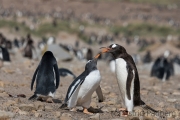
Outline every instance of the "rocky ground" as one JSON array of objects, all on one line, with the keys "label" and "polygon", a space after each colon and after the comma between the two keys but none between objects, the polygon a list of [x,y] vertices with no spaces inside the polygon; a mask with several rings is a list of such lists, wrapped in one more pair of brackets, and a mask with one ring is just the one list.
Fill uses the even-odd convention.
[{"label": "rocky ground", "polygon": [[[28,98],[34,93],[30,89],[30,85],[33,74],[39,62],[21,57],[20,53],[15,55],[11,55],[12,62],[9,64],[7,64],[0,68],[0,119],[11,119],[15,120],[24,119],[40,119],[58,120],[56,119],[65,120],[85,120],[89,119],[96,120],[106,120],[115,119],[119,120],[128,119],[144,119],[148,120],[159,119],[158,117],[154,117],[150,112],[141,109],[141,107],[135,107],[135,111],[134,114],[127,117],[121,117],[117,110],[121,107],[123,107],[122,102],[119,96],[120,96],[119,90],[115,76],[115,74],[110,71],[109,67],[106,62],[102,61],[98,61],[98,69],[100,70],[102,78],[101,86],[103,91],[104,98],[104,102],[98,104],[97,96],[94,92],[92,99],[91,106],[94,107],[90,110],[96,113],[93,115],[87,115],[82,113],[82,108],[78,106],[78,112],[72,112],[68,110],[63,110],[59,108],[61,106],[66,94],[68,87],[73,80],[70,76],[63,78],[61,77],[60,87],[58,89],[54,101],[56,103],[48,103],[37,101],[29,101]],[[155,78],[149,76],[150,72],[149,70],[151,65],[144,65],[140,64],[137,65],[139,73],[141,86],[141,94],[142,100],[146,102],[150,106],[158,110],[163,111],[161,114],[166,115],[169,120],[180,119],[179,111],[180,109],[180,90],[180,86],[179,81],[180,75],[176,75],[171,77],[169,81],[163,82]],[[85,62],[75,59],[70,62],[64,62],[60,61],[58,62],[59,68],[64,67],[69,69],[73,71],[77,76],[84,70]],[[10,97],[9,94],[15,96],[19,94],[22,94],[26,95],[26,98],[18,97]],[[143,111],[144,111],[145,115],[143,115]]]}]

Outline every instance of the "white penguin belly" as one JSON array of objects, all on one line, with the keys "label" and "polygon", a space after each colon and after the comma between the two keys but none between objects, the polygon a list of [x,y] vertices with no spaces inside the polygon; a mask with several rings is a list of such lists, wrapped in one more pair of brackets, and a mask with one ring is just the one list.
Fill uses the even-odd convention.
[{"label": "white penguin belly", "polygon": [[[128,74],[127,68],[127,64],[125,60],[121,58],[117,59],[116,60],[116,74],[119,87],[122,99],[124,104],[127,108],[128,111],[132,111],[134,106],[133,99],[133,92],[134,94],[133,90],[134,84],[131,84],[130,94],[131,96],[131,100],[130,100],[127,98],[126,85]],[[134,83],[134,80],[132,80],[132,83]]]},{"label": "white penguin belly", "polygon": [[90,104],[91,100],[91,97],[94,91],[96,90],[100,83],[101,79],[100,73],[99,70],[94,70],[96,71],[91,72],[85,79],[80,88],[77,99],[77,105],[82,105],[84,107],[88,108]]}]

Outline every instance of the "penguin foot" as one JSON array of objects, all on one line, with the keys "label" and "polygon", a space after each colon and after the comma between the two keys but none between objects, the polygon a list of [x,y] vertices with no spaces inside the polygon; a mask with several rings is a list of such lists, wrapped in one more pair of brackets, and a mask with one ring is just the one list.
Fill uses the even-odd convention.
[{"label": "penguin foot", "polygon": [[118,110],[122,112],[121,116],[127,117],[128,116],[128,112],[127,109],[123,108],[121,108]]},{"label": "penguin foot", "polygon": [[90,115],[93,115],[93,113],[89,112],[88,109],[84,108],[83,111],[83,113]]},{"label": "penguin foot", "polygon": [[53,99],[51,98],[49,98],[45,101],[48,103],[54,103]]},{"label": "penguin foot", "polygon": [[72,108],[70,111],[76,112],[77,111],[76,108]]}]

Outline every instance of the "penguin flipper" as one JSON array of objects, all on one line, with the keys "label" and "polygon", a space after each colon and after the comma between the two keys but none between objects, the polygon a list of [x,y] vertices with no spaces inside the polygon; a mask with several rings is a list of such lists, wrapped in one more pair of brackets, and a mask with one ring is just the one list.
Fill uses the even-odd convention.
[{"label": "penguin flipper", "polygon": [[35,94],[28,99],[29,100],[35,100],[38,96]]},{"label": "penguin flipper", "polygon": [[76,76],[69,70],[65,68],[59,68],[59,72],[60,76],[66,76],[68,74],[72,75],[75,80]]},{"label": "penguin flipper", "polygon": [[84,81],[85,80],[85,76],[83,74],[85,73],[80,74],[83,76],[81,78],[77,77],[71,84],[68,89],[65,100],[65,103],[67,103],[67,102],[74,93],[75,91],[78,92],[77,90],[79,90],[80,86]]},{"label": "penguin flipper", "polygon": [[39,67],[38,65],[37,69],[36,69],[32,79],[31,86],[31,90],[33,90],[34,81],[35,81]]},{"label": "penguin flipper", "polygon": [[100,86],[100,84],[96,90],[96,92],[98,96],[99,102],[103,102],[103,94]]},{"label": "penguin flipper", "polygon": [[56,90],[59,86],[60,80],[58,68],[57,64],[55,64],[54,67],[55,74],[56,80]]},{"label": "penguin flipper", "polygon": [[127,97],[130,101],[131,99],[131,93],[130,92],[131,88],[131,84],[134,77],[135,79],[135,76],[133,72],[133,71],[130,66],[128,68],[127,66],[128,78],[127,76],[126,88],[127,94],[126,92],[127,95]]}]

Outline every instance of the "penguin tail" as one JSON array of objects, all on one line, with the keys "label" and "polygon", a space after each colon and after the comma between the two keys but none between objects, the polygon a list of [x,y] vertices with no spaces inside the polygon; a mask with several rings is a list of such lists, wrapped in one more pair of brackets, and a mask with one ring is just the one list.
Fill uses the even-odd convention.
[{"label": "penguin tail", "polygon": [[60,107],[60,109],[66,109],[67,108],[67,104],[65,103],[63,103]]},{"label": "penguin tail", "polygon": [[29,100],[35,100],[38,96],[35,94],[28,99]]},{"label": "penguin tail", "polygon": [[141,102],[141,107],[146,110],[149,110],[155,113],[160,112],[156,110],[147,105],[142,101]]}]

